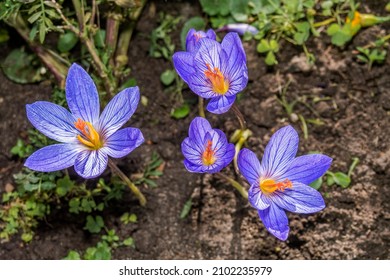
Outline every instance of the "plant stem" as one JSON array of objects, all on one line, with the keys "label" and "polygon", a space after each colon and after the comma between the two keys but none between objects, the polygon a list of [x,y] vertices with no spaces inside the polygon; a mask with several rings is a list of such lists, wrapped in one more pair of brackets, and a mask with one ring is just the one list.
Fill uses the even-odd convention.
[{"label": "plant stem", "polygon": [[317,28],[315,27],[319,27],[324,26],[336,21],[336,19],[334,18],[330,18],[328,19],[327,19],[323,21],[314,23],[313,26],[313,27]]},{"label": "plant stem", "polygon": [[5,22],[16,30],[20,35],[27,43],[34,53],[35,53],[54,76],[60,88],[64,88],[66,75],[68,71],[68,66],[61,61],[60,56],[53,51],[51,51],[40,44],[29,39],[29,35],[30,31],[27,26],[20,14],[18,14],[11,19],[6,20]]},{"label": "plant stem", "polygon": [[216,173],[215,175],[231,184],[241,195],[244,199],[248,199],[248,193],[242,185],[235,180],[226,175],[222,173]]},{"label": "plant stem", "polygon": [[204,99],[200,96],[198,96],[198,106],[199,116],[205,118],[204,103]]},{"label": "plant stem", "polygon": [[240,124],[241,130],[244,131],[246,130],[246,122],[244,117],[235,103],[234,103],[231,108],[234,113],[236,116]]},{"label": "plant stem", "polygon": [[78,21],[79,29],[81,33],[84,33],[84,11],[83,4],[78,0],[72,0],[73,5],[75,10]]},{"label": "plant stem", "polygon": [[113,57],[115,53],[117,46],[119,30],[120,25],[122,18],[121,14],[118,12],[112,12],[108,14],[106,26],[106,46],[109,57],[110,66],[111,66],[113,70],[115,66],[114,58]]},{"label": "plant stem", "polygon": [[235,146],[235,154],[233,162],[236,173],[239,174],[238,163],[237,165],[238,154],[241,149],[243,145],[252,134],[252,132],[248,129],[247,128],[244,132],[243,130],[238,141]]},{"label": "plant stem", "polygon": [[124,183],[126,183],[130,189],[137,198],[139,201],[141,206],[145,206],[147,201],[146,200],[146,199],[142,193],[139,189],[118,167],[112,160],[109,160],[108,163],[109,167],[111,168],[112,172],[118,175]]}]

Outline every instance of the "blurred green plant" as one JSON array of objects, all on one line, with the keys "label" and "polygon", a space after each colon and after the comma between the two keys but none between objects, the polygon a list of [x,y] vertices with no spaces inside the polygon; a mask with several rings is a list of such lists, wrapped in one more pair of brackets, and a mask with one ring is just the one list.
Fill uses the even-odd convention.
[{"label": "blurred green plant", "polygon": [[116,233],[114,229],[108,230],[106,228],[106,234],[102,236],[100,241],[95,245],[97,246],[87,248],[85,252],[80,255],[80,253],[74,250],[70,250],[64,260],[82,260],[80,259],[89,260],[110,260],[112,257],[112,251],[119,247],[126,246],[131,247],[135,247],[133,238],[129,237],[121,241],[119,236]]},{"label": "blurred green plant", "polygon": [[359,5],[353,0],[328,0],[324,1],[318,0],[200,0],[204,12],[210,17],[210,22],[214,28],[220,28],[230,23],[237,22],[243,22],[251,25],[257,28],[259,32],[256,34],[251,34],[247,32],[244,36],[244,40],[249,40],[253,38],[259,41],[257,47],[257,51],[261,54],[265,55],[265,62],[268,66],[277,64],[277,54],[280,49],[280,41],[284,40],[298,46],[301,46],[309,62],[315,61],[314,55],[309,52],[306,43],[310,36],[319,36],[327,25],[327,32],[331,39],[332,43],[338,46],[343,46],[353,38],[353,37],[361,28],[389,21],[390,17],[379,17],[369,14],[362,14],[357,11]]}]

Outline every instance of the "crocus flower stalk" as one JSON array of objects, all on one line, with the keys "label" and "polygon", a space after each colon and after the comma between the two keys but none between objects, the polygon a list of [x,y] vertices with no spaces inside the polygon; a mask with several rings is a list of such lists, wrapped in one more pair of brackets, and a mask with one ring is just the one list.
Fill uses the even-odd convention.
[{"label": "crocus flower stalk", "polygon": [[320,193],[307,185],[309,184],[322,176],[330,166],[332,159],[327,156],[319,154],[313,154],[295,157],[298,148],[299,138],[297,133],[290,125],[280,129],[273,135],[265,149],[263,158],[260,164],[255,154],[251,151],[247,149],[241,150],[238,156],[238,166],[242,174],[251,186],[248,192],[250,204],[257,209],[260,218],[269,232],[279,239],[283,241],[287,239],[289,232],[288,220],[285,210],[296,213],[301,213],[306,214],[318,212],[326,206]]},{"label": "crocus flower stalk", "polygon": [[[87,179],[100,176],[106,168],[110,157],[121,158],[128,154],[144,142],[143,135],[139,129],[130,127],[119,129],[126,123],[136,110],[140,96],[138,87],[127,88],[116,95],[108,104],[100,116],[99,96],[95,85],[88,73],[75,63],[69,69],[66,81],[66,98],[70,112],[61,106],[45,101],[39,101],[32,104],[26,105],[27,117],[34,127],[48,137],[61,143],[42,148],[32,154],[25,162],[25,166],[35,171],[50,172],[64,169],[73,166],[80,176]],[[137,189],[137,195],[142,205],[146,201],[141,192]],[[134,190],[135,185],[129,187]]]},{"label": "crocus flower stalk", "polygon": [[241,35],[243,35],[248,32],[249,33],[253,34],[251,35],[255,35],[259,32],[257,28],[251,25],[243,23],[231,23],[233,24],[228,24],[216,30],[218,32],[236,32]]},{"label": "crocus flower stalk", "polygon": [[221,43],[205,37],[199,39],[195,52],[178,52],[173,55],[173,60],[175,68],[180,77],[186,82],[192,91],[203,98],[210,99],[207,108],[208,111],[216,114],[221,114],[227,112],[233,104],[236,98],[236,94],[243,90],[246,86],[248,81],[248,76],[246,62],[246,56],[240,39],[237,33],[228,33]]},{"label": "crocus flower stalk", "polygon": [[240,192],[240,193],[244,198],[248,197],[247,191],[237,182],[231,178],[219,172],[224,168],[231,163],[235,154],[235,149],[234,145],[228,142],[225,134],[220,129],[213,129],[208,121],[204,118],[200,117],[196,117],[191,123],[189,129],[189,137],[185,138],[181,145],[183,154],[185,158],[184,163],[185,168],[190,172],[199,173],[207,173],[216,174],[221,178],[229,183]]}]

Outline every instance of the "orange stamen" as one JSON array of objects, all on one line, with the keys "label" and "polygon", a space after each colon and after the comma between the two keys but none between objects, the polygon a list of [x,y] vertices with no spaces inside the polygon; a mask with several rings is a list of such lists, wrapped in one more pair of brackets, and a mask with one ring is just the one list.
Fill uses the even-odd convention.
[{"label": "orange stamen", "polygon": [[210,140],[208,140],[205,151],[203,152],[202,156],[202,160],[203,164],[208,166],[213,164],[216,160],[215,156],[214,158],[215,151],[213,150],[212,149],[212,141]]},{"label": "orange stamen", "polygon": [[78,119],[75,123],[74,122],[76,128],[82,133],[78,135],[77,134],[77,139],[83,144],[86,146],[96,150],[102,147],[102,142],[100,141],[100,137],[98,133],[94,128],[91,123],[85,121],[79,118]]},{"label": "orange stamen", "polygon": [[287,179],[282,182],[275,182],[275,180],[271,179],[264,179],[266,180],[261,180],[260,185],[260,187],[263,193],[269,194],[275,192],[276,190],[284,192],[283,191],[287,188],[292,188],[292,183],[291,181]]},{"label": "orange stamen", "polygon": [[228,91],[229,87],[229,83],[225,79],[225,78],[221,72],[218,67],[215,67],[213,71],[208,63],[206,65],[208,69],[204,73],[211,83],[212,83],[213,89],[215,92],[223,95],[224,94]]}]

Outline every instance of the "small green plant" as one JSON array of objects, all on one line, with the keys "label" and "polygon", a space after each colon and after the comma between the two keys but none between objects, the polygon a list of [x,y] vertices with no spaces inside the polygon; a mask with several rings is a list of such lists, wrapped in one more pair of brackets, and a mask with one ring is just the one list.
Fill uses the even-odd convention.
[{"label": "small green plant", "polygon": [[[353,156],[352,161],[352,162],[347,173],[341,172],[340,171],[336,172],[327,171],[325,177],[326,175],[326,182],[327,186],[337,185],[343,188],[348,188],[350,185],[351,181],[351,177],[355,168],[359,162],[359,158]],[[310,184],[310,186],[317,190],[320,188],[323,182],[323,178],[321,176],[320,178]]]},{"label": "small green plant", "polygon": [[137,222],[137,218],[136,214],[131,214],[127,212],[125,212],[121,217],[120,219],[123,224],[127,225],[129,223],[135,223]]},{"label": "small green plant", "polygon": [[164,162],[156,152],[153,152],[150,160],[147,164],[142,174],[135,174],[133,175],[134,183],[137,185],[146,185],[152,187],[157,187],[157,183],[154,180],[163,175],[163,171],[165,164]]},{"label": "small green plant", "polygon": [[67,256],[63,259],[68,260],[82,260],[80,259],[89,260],[110,260],[112,257],[112,251],[119,247],[124,246],[134,247],[134,242],[133,238],[129,237],[121,241],[119,236],[116,233],[114,229],[108,230],[106,228],[106,234],[102,236],[100,241],[95,245],[97,246],[87,248],[85,252],[82,254],[74,250],[70,250]]},{"label": "small green plant", "polygon": [[388,40],[390,39],[390,35],[385,35],[387,36],[382,37],[367,45],[362,47],[357,47],[357,56],[358,60],[362,62],[367,64],[369,69],[370,70],[375,63],[379,64],[383,64],[386,59],[387,51],[386,49],[388,45]]}]

